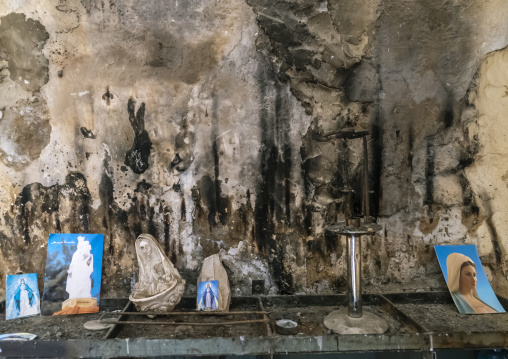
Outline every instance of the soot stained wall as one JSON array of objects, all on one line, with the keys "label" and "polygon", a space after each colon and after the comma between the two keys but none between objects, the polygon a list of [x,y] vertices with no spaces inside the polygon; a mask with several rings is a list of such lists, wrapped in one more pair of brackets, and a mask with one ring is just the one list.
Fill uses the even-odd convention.
[{"label": "soot stained wall", "polygon": [[[508,26],[501,15],[508,5],[502,2],[360,0],[356,1],[157,1],[145,4],[129,1],[68,0],[63,2],[24,0],[0,6],[0,274],[22,271],[43,274],[47,236],[55,232],[105,233],[103,288],[105,296],[127,296],[137,269],[134,250],[135,237],[144,232],[153,234],[188,282],[187,293],[193,293],[202,258],[219,252],[228,270],[234,294],[249,294],[251,279],[264,279],[270,293],[329,292],[344,289],[345,268],[342,241],[324,235],[323,224],[342,220],[347,212],[360,210],[361,141],[336,139],[322,135],[345,128],[370,131],[370,196],[374,213],[384,228],[364,245],[364,278],[370,283],[402,287],[443,285],[431,245],[476,243],[497,290],[503,293],[507,232],[502,217],[507,208],[495,193],[504,193],[507,175],[501,158],[507,153],[503,120],[506,54]],[[346,201],[348,189],[353,190],[353,208]]]}]

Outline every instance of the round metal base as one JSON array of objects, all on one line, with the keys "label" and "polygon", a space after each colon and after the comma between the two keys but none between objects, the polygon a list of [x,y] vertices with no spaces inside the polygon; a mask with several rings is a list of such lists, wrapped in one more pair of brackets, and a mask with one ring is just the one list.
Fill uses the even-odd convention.
[{"label": "round metal base", "polygon": [[338,310],[332,312],[325,317],[324,321],[324,325],[335,333],[343,335],[352,334],[381,334],[387,331],[388,327],[388,323],[383,319],[374,314],[369,312],[364,309],[362,317],[358,318],[353,318],[348,315],[348,307],[343,307]]},{"label": "round metal base", "polygon": [[84,323],[84,328],[90,330],[101,330],[108,329],[114,326],[114,324],[111,324],[100,322],[97,320],[91,320],[93,321],[88,321]]},{"label": "round metal base", "polygon": [[298,324],[295,322],[291,320],[286,319],[276,320],[275,326],[276,332],[283,335],[292,335],[297,334],[298,330]]}]

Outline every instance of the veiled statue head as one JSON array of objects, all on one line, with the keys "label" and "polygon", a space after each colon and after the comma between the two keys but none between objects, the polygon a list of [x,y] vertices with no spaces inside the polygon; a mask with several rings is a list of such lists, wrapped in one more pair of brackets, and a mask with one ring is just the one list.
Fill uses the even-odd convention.
[{"label": "veiled statue head", "polygon": [[139,269],[139,277],[134,290],[132,294],[134,298],[144,298],[151,297],[168,290],[176,286],[178,282],[182,282],[180,275],[171,262],[164,253],[161,246],[155,238],[148,234],[141,234],[137,239],[135,243]]}]

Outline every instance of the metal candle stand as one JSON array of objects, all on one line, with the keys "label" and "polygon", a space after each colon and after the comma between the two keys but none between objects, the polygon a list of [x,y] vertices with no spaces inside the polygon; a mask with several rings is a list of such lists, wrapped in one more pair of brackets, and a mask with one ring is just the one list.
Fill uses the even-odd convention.
[{"label": "metal candle stand", "polygon": [[[336,235],[342,235],[346,236],[347,246],[347,262],[348,308],[342,308],[331,313],[324,319],[324,325],[329,329],[339,334],[367,334],[384,333],[388,327],[386,321],[372,313],[365,311],[363,313],[362,304],[361,258],[361,242],[362,236],[370,236],[383,227],[373,222],[370,216],[369,201],[368,156],[367,136],[369,131],[356,131],[350,129],[329,133],[323,137],[333,136],[346,139],[363,138],[363,155],[364,159],[363,176],[362,206],[363,212],[363,222],[361,217],[355,217],[347,218],[345,223],[336,223],[325,226],[325,230]],[[350,194],[352,189],[348,188],[344,191]]]}]

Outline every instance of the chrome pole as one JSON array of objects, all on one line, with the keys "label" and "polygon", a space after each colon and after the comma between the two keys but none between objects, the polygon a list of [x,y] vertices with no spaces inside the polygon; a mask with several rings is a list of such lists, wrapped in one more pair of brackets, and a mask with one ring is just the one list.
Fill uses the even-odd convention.
[{"label": "chrome pole", "polygon": [[368,161],[368,148],[367,137],[363,137],[363,159],[364,163],[363,170],[363,202],[362,200],[363,206],[363,212],[365,223],[370,223],[371,221],[370,217],[369,194],[369,184]]},{"label": "chrome pole", "polygon": [[358,318],[362,316],[362,304],[361,273],[361,240],[360,236],[346,236],[347,240],[347,260],[348,258],[347,266],[348,288],[349,291],[348,296],[348,315],[354,318]]}]

